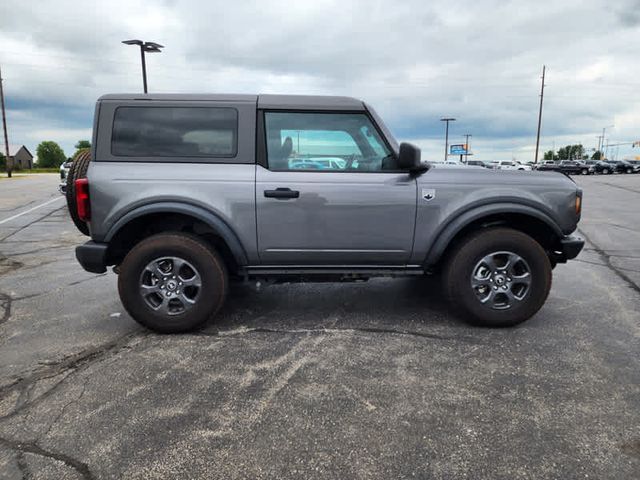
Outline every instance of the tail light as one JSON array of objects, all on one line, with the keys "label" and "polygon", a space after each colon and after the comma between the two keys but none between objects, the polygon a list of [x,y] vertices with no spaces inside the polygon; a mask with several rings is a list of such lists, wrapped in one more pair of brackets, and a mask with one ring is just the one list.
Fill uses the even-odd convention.
[{"label": "tail light", "polygon": [[581,214],[582,206],[582,191],[578,190],[576,193],[575,202],[575,213],[578,218],[580,218]]},{"label": "tail light", "polygon": [[89,183],[87,178],[80,178],[75,181],[76,203],[78,216],[81,220],[85,222],[89,222],[91,218],[90,200],[89,193]]}]

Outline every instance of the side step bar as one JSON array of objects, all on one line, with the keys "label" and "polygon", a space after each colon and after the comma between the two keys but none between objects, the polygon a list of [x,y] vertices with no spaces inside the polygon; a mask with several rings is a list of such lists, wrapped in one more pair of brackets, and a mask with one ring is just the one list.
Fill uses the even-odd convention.
[{"label": "side step bar", "polygon": [[422,275],[426,272],[423,267],[419,265],[397,266],[374,266],[352,265],[347,266],[343,265],[337,266],[302,266],[292,265],[290,266],[249,266],[245,268],[243,273],[248,276],[279,276],[302,275],[333,275],[356,278],[361,277]]}]

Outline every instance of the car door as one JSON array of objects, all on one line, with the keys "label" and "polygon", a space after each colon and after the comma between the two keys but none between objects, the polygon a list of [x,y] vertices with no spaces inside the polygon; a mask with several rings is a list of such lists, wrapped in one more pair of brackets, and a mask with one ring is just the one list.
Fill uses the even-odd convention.
[{"label": "car door", "polygon": [[412,253],[417,196],[417,181],[407,172],[399,171],[395,165],[395,155],[366,112],[290,112],[268,111],[262,113],[264,158],[256,168],[256,196],[258,251],[262,265],[405,265]]}]

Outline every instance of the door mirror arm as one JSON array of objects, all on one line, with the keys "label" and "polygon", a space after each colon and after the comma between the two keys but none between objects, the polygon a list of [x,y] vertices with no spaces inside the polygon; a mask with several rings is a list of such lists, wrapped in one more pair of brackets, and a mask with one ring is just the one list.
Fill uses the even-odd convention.
[{"label": "door mirror arm", "polygon": [[420,164],[414,167],[409,169],[409,173],[411,177],[417,177],[421,175],[430,169],[430,165],[427,163],[420,163]]}]

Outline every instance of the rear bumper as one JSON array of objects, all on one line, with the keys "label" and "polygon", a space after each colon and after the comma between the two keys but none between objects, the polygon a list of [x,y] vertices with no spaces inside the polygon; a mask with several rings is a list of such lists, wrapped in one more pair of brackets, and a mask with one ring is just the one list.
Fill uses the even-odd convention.
[{"label": "rear bumper", "polygon": [[106,257],[108,244],[102,243],[98,243],[90,241],[82,245],[76,247],[76,257],[81,266],[88,272],[97,273],[102,273],[106,272]]},{"label": "rear bumper", "polygon": [[561,260],[559,261],[564,261],[572,259],[578,256],[578,255],[583,248],[585,242],[582,238],[574,236],[565,236],[560,241],[561,248],[560,252],[561,254],[560,256]]}]

